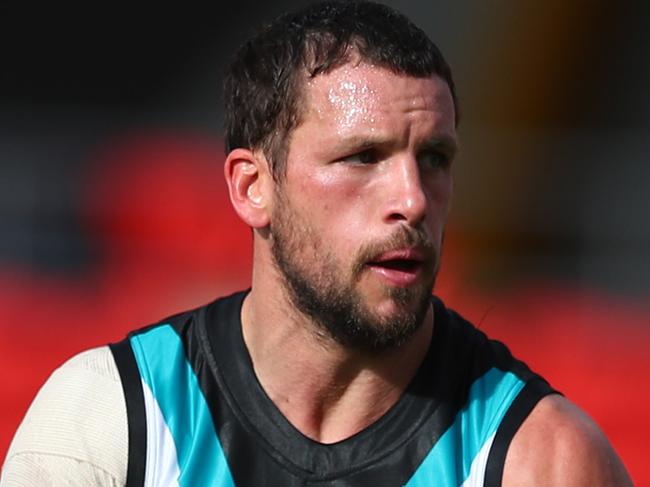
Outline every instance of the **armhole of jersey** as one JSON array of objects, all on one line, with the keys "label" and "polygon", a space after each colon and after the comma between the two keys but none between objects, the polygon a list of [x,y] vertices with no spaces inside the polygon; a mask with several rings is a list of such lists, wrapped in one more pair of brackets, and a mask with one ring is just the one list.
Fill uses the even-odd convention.
[{"label": "armhole of jersey", "polygon": [[484,487],[496,487],[501,486],[506,455],[511,442],[519,428],[539,401],[548,394],[557,393],[543,379],[535,378],[527,383],[510,406],[497,431],[487,459],[484,482]]},{"label": "armhole of jersey", "polygon": [[142,382],[136,361],[128,338],[120,342],[109,345],[119,372],[126,403],[128,426],[128,459],[126,487],[139,487],[144,485],[145,474],[147,442],[146,437],[146,416]]}]

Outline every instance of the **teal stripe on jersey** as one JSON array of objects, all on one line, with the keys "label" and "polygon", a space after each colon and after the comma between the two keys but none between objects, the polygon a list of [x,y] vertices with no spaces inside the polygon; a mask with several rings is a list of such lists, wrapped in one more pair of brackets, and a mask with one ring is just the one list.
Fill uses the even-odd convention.
[{"label": "teal stripe on jersey", "polygon": [[[178,481],[180,486],[213,486],[234,487],[234,482],[223,451],[215,430],[213,421],[207,403],[194,372],[186,357],[184,348],[180,338],[174,329],[169,325],[162,325],[140,334],[132,336],[130,340],[142,378],[151,390],[161,410],[175,443],[180,474]],[[202,452],[197,456],[196,451]]]},{"label": "teal stripe on jersey", "polygon": [[406,485],[408,487],[428,487],[432,485],[443,487],[456,487],[462,484],[469,475],[471,464],[481,448],[494,434],[508,409],[525,384],[513,373],[493,368],[472,384],[466,406],[458,413],[453,423],[446,432],[442,435]]}]

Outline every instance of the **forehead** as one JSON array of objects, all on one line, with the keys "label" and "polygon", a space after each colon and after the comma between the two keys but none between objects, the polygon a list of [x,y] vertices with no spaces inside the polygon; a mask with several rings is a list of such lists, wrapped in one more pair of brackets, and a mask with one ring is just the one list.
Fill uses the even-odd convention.
[{"label": "forehead", "polygon": [[394,115],[400,115],[402,119],[427,117],[433,125],[432,129],[447,132],[449,136],[455,133],[455,115],[453,99],[447,83],[436,75],[426,78],[418,78],[395,73],[387,69],[363,63],[348,63],[328,73],[319,75],[307,81],[304,91],[302,123],[310,123],[329,124],[341,134],[365,126],[379,130],[382,124],[394,120]]}]

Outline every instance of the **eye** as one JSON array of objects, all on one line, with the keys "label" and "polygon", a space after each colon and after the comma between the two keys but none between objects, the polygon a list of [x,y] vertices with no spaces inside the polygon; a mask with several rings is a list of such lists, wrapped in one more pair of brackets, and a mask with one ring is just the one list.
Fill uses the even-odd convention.
[{"label": "eye", "polygon": [[377,152],[372,149],[368,149],[355,153],[351,154],[340,159],[340,161],[352,164],[360,165],[364,165],[373,164],[377,162],[379,158]]},{"label": "eye", "polygon": [[451,161],[449,156],[443,152],[439,150],[432,149],[423,151],[418,155],[418,161],[421,166],[425,169],[443,169],[449,166]]}]

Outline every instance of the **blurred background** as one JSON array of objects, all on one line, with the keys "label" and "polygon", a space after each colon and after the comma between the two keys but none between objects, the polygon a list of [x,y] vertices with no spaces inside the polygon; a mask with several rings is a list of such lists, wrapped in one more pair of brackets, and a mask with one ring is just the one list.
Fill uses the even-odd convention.
[{"label": "blurred background", "polygon": [[[82,349],[121,339],[126,331],[249,285],[251,234],[231,211],[222,177],[221,80],[230,55],[262,22],[308,2],[288,0],[260,3],[242,0],[222,5],[220,11],[157,7],[149,12],[86,10],[23,11],[9,2],[0,5],[0,455],[3,459],[13,434],[36,392],[54,368]],[[384,2],[402,10],[432,37],[453,67],[461,103],[461,151],[456,164],[456,194],[437,294],[492,336],[507,342],[513,351],[591,415],[605,431],[639,485],[650,485],[647,457],[650,349],[650,84],[650,4],[638,2],[515,2],[405,0]]]}]

